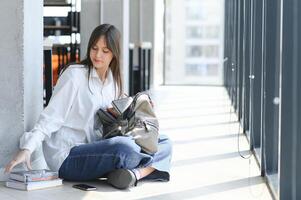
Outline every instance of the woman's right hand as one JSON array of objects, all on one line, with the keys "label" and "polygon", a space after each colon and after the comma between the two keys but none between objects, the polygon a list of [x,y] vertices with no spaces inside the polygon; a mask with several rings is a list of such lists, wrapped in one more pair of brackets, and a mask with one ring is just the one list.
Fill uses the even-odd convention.
[{"label": "woman's right hand", "polygon": [[30,170],[32,169],[31,164],[30,158],[31,154],[29,150],[25,149],[24,149],[20,151],[19,151],[16,156],[15,156],[13,160],[12,160],[6,165],[5,170],[6,173],[10,172],[15,166],[21,163],[24,163],[25,162],[28,169]]}]

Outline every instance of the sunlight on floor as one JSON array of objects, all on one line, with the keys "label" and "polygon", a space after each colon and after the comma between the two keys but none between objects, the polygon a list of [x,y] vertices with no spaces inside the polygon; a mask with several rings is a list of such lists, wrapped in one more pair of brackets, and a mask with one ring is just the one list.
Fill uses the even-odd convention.
[{"label": "sunlight on floor", "polygon": [[[174,145],[171,175],[171,181],[167,183],[153,182],[149,182],[145,181],[138,183],[138,186],[124,191],[120,191],[108,186],[105,182],[99,181],[89,182],[97,187],[97,191],[89,192],[80,191],[71,187],[75,183],[65,182],[63,187],[37,191],[27,192],[13,190],[4,187],[0,187],[0,199],[4,199],[8,200],[13,199],[39,199],[44,200],[56,199],[73,200],[80,199],[84,200],[99,199],[176,199],[216,199],[220,200],[229,199],[245,200],[258,199],[272,199],[262,177],[260,177],[260,171],[253,156],[249,159],[244,159],[239,156],[238,151],[238,124],[235,116],[232,112],[224,87],[191,87],[165,86],[152,91],[152,94],[157,114],[160,120],[161,134],[167,134],[172,140]],[[241,154],[245,156],[249,156],[248,144],[242,133],[239,133],[240,147]]]}]

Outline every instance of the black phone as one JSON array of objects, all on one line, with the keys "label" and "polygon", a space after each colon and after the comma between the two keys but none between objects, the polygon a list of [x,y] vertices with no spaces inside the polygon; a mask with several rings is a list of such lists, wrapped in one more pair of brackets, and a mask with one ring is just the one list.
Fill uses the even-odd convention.
[{"label": "black phone", "polygon": [[84,184],[78,184],[71,186],[74,188],[80,189],[86,191],[96,190],[96,187],[90,185]]}]

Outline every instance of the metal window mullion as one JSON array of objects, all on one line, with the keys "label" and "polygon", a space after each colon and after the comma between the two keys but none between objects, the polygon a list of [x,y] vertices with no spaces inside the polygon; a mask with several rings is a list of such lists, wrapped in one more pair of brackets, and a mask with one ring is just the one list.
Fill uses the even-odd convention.
[{"label": "metal window mullion", "polygon": [[248,129],[248,123],[249,103],[249,64],[249,42],[250,44],[249,37],[249,0],[244,0],[244,24],[243,53],[243,88],[242,103],[243,101],[242,110],[242,116],[243,132],[246,132]]},{"label": "metal window mullion", "polygon": [[273,103],[275,96],[277,93],[276,88],[280,88],[277,85],[277,77],[279,80],[279,75],[277,72],[279,65],[277,59],[279,59],[279,55],[277,53],[279,50],[279,43],[280,39],[278,35],[279,31],[277,27],[278,19],[278,5],[279,0],[275,1],[276,0],[265,0],[266,4],[265,11],[265,17],[266,21],[265,28],[265,41],[266,45],[264,50],[265,52],[265,58],[264,67],[265,71],[264,96],[264,113],[263,126],[264,142],[263,140],[265,162],[266,164],[265,169],[267,174],[277,173],[278,167],[278,119],[277,121],[278,111],[279,107]]},{"label": "metal window mullion", "polygon": [[299,0],[288,0],[284,1],[282,0],[283,10],[282,47],[281,78],[281,113],[280,118],[281,122],[280,131],[280,138],[279,142],[280,148],[279,171],[279,199],[288,199],[297,200],[301,198],[301,193],[300,189],[301,185],[301,161],[300,157],[301,147],[301,139],[300,135],[301,127],[300,123],[301,115],[300,105],[301,97],[300,87],[301,81],[300,59],[301,45],[301,40],[298,38],[301,32],[300,15],[301,4],[300,4]]},{"label": "metal window mullion", "polygon": [[251,14],[250,10],[251,6],[251,0],[245,0],[247,1],[246,8],[247,21],[246,28],[246,45],[245,60],[246,64],[245,79],[245,103],[245,123],[244,127],[245,131],[249,131],[249,121],[250,95],[250,79],[249,79],[251,67],[251,61],[250,57],[251,53],[251,34],[250,34],[252,30],[251,29]]},{"label": "metal window mullion", "polygon": [[249,105],[249,122],[250,140],[250,145],[251,149],[254,149],[255,144],[255,140],[253,128],[253,118],[254,114],[253,110],[254,104],[254,77],[253,79],[254,73],[254,29],[255,31],[254,22],[254,1],[251,1],[250,4],[250,35],[251,33],[250,38],[250,68],[249,81],[250,85],[249,100],[250,100]]},{"label": "metal window mullion", "polygon": [[233,89],[233,101],[234,109],[237,110],[237,90],[236,86],[237,84],[237,4],[236,0],[233,0],[233,46],[232,51],[233,49],[233,67],[232,65],[233,83],[232,87]]},{"label": "metal window mullion", "polygon": [[258,149],[261,145],[261,111],[262,113],[261,106],[261,95],[262,85],[261,78],[262,62],[261,64],[262,56],[262,5],[261,0],[255,0],[254,3],[254,36],[253,61],[253,65],[254,69],[253,72],[254,76],[253,83],[253,99],[252,106],[253,104],[252,113],[252,133],[254,137],[254,147]]},{"label": "metal window mullion", "polygon": [[235,7],[234,3],[235,4],[234,0],[231,0],[231,20],[230,18],[231,23],[231,27],[230,40],[231,44],[230,48],[231,56],[230,70],[231,76],[231,102],[234,107],[235,107],[235,86],[234,88],[235,84]]},{"label": "metal window mullion", "polygon": [[224,38],[225,36],[224,45],[224,58],[225,60],[223,64],[224,66],[224,84],[227,90],[228,88],[228,75],[227,77],[228,71],[227,65],[228,53],[227,51],[228,35],[227,31],[228,27],[228,6],[229,2],[227,0],[225,3],[225,7],[224,9],[225,15],[224,32]]},{"label": "metal window mullion", "polygon": [[239,75],[238,86],[239,99],[238,101],[239,103],[238,116],[240,122],[242,120],[243,110],[243,98],[242,100],[243,94],[243,67],[244,69],[243,62],[243,40],[244,24],[244,20],[243,22],[244,16],[243,8],[244,6],[244,1],[239,0],[238,2],[239,10],[239,35],[238,39],[239,45],[238,53],[239,51],[238,62],[238,71]]}]

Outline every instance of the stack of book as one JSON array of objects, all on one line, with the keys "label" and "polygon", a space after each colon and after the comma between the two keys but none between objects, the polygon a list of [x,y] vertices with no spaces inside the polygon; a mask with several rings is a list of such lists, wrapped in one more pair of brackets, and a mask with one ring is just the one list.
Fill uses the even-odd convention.
[{"label": "stack of book", "polygon": [[42,170],[35,170],[25,171],[11,172],[9,175],[9,179],[10,180],[6,181],[6,186],[10,188],[13,188],[21,190],[31,190],[47,188],[62,185],[62,179],[59,179],[58,174],[58,172],[51,171],[49,170],[44,169]]}]

